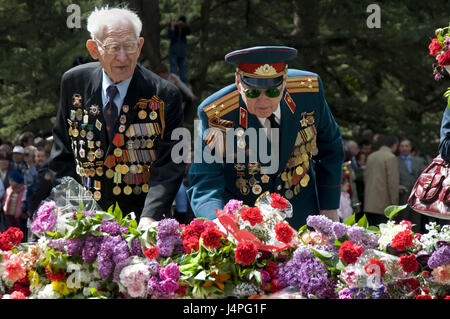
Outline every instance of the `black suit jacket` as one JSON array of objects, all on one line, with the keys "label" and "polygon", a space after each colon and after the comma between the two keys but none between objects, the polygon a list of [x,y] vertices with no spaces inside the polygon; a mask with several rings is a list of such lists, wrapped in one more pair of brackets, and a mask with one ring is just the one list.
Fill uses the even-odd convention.
[{"label": "black suit jacket", "polygon": [[[157,124],[161,129],[154,142],[154,146],[150,149],[142,146],[136,151],[148,155],[151,149],[157,156],[153,159],[138,157],[133,163],[132,158],[116,158],[113,152],[116,146],[109,142],[106,131],[106,126],[102,111],[102,68],[97,61],[72,68],[62,76],[60,104],[53,130],[54,143],[50,157],[50,168],[54,173],[57,180],[64,176],[71,176],[94,192],[101,192],[101,198],[97,201],[104,211],[117,202],[124,213],[135,212],[137,216],[147,216],[158,220],[168,214],[184,175],[185,163],[175,164],[171,158],[171,149],[179,140],[171,140],[171,134],[174,129],[183,126],[183,113],[181,107],[181,95],[175,86],[141,66],[137,65],[128,89],[119,117],[125,116],[125,130],[120,133],[119,126],[122,124],[118,121],[115,132],[123,135],[124,143],[120,148],[125,153],[134,149],[127,149],[127,143],[130,139],[136,141],[137,137],[126,136],[132,124]],[[134,164],[149,165],[150,177],[146,183],[144,174],[120,174],[120,179],[106,178],[107,159],[115,158],[115,164],[109,168],[115,170],[118,164],[130,166]],[[71,133],[75,127],[80,133],[83,128],[88,132],[92,130],[93,136],[92,140],[96,146],[90,150],[102,149],[105,155],[92,161],[80,155],[80,140],[87,154],[89,150],[87,137]],[[148,115],[144,120],[138,117],[138,112],[147,104],[137,103],[143,99],[148,101],[153,98],[160,101],[157,120],[151,120]],[[124,188],[128,183],[134,188],[137,184],[141,189],[145,183],[150,187],[147,194],[143,191],[125,195]],[[119,195],[113,195],[113,189],[116,185],[122,189]],[[92,106],[98,106],[97,112],[92,112]],[[76,112],[82,112],[84,117],[79,117]],[[129,106],[129,111],[125,112],[125,105]],[[145,108],[147,115],[152,110]],[[139,138],[148,139],[148,134]],[[103,174],[97,174],[98,169]]]}]

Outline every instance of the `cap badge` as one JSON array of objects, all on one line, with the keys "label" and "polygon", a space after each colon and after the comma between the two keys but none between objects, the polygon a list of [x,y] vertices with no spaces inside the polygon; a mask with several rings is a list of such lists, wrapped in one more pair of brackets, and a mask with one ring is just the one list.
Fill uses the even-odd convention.
[{"label": "cap badge", "polygon": [[276,69],[272,66],[268,64],[264,64],[257,68],[254,72],[254,74],[264,76],[272,76],[277,75],[277,73]]}]

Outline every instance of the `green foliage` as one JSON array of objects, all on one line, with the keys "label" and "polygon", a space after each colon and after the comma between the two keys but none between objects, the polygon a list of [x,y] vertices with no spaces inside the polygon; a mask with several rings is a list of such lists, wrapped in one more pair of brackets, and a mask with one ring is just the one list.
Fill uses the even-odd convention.
[{"label": "green foliage", "polygon": [[405,209],[408,205],[406,203],[405,205],[397,206],[398,205],[393,205],[386,207],[386,209],[384,211],[385,216],[390,220],[392,220],[395,215],[399,212]]},{"label": "green foliage", "polygon": [[[183,14],[194,31],[188,38],[188,68],[190,84],[200,101],[221,88],[234,82],[234,67],[224,62],[224,55],[231,51],[255,45],[288,45],[298,49],[299,55],[288,66],[318,73],[322,79],[328,104],[346,137],[357,138],[353,132],[362,125],[380,134],[390,133],[409,138],[422,151],[431,155],[436,154],[444,100],[441,93],[445,91],[445,80],[440,83],[434,81],[432,71],[433,57],[428,55],[428,45],[436,28],[448,25],[449,2],[442,0],[427,2],[404,0],[378,2],[381,9],[381,28],[369,29],[365,23],[369,15],[365,10],[372,1],[289,0],[275,1],[250,0],[236,1],[191,0],[187,1],[159,0],[159,10],[154,10],[143,19],[144,29],[152,27],[151,21],[159,21],[159,39],[150,39],[159,43],[161,62],[168,64],[168,48],[167,29],[171,21]],[[74,1],[68,0],[52,1],[0,0],[0,42],[2,46],[0,53],[0,137],[12,140],[14,135],[26,129],[39,133],[50,132],[58,106],[60,77],[73,65],[76,58],[90,59],[84,43],[89,36],[85,28],[87,16],[95,6],[128,4],[140,13],[151,5],[152,1],[121,1],[81,0],[76,2],[81,7],[82,29],[69,29],[66,25],[68,14],[65,8]],[[196,113],[196,105],[185,112]],[[186,127],[191,127],[193,123],[185,123]]]}]

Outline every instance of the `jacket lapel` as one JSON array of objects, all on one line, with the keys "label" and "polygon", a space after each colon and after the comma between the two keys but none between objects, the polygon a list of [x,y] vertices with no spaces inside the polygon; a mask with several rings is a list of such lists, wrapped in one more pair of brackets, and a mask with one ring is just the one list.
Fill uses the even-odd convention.
[{"label": "jacket lapel", "polygon": [[[283,99],[280,102],[281,113],[280,138],[280,163],[278,172],[281,173],[285,167],[288,161],[298,134],[297,132],[300,130],[300,124],[295,113],[293,114],[291,110]],[[299,108],[296,108],[297,113]]]}]

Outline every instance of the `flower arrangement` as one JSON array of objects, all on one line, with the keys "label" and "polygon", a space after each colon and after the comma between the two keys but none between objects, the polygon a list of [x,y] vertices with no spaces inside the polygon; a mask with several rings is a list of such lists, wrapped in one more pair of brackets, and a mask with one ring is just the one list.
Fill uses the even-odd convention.
[{"label": "flower arrangement", "polygon": [[356,222],[354,215],[342,223],[333,221],[324,216],[308,216],[306,225],[296,231],[284,220],[290,213],[290,203],[278,194],[264,193],[251,208],[236,200],[229,201],[222,210],[216,212],[218,218],[214,221],[198,218],[186,225],[180,225],[176,220],[167,218],[154,223],[145,231],[139,231],[133,213],[124,217],[117,204],[106,212],[75,209],[70,213],[61,213],[57,203],[48,201],[42,205],[33,223],[33,228],[40,237],[36,244],[20,244],[24,234],[14,227],[0,235],[0,295],[5,299],[114,298],[225,298],[229,297],[248,298],[413,299],[436,299],[449,298],[450,274],[450,225],[442,226],[431,223],[427,225],[428,232],[424,235],[412,233],[410,221],[395,222],[391,219],[402,207],[391,207],[386,210],[389,222],[377,226],[369,226],[365,216]]},{"label": "flower arrangement", "polygon": [[450,27],[446,27],[444,28],[440,28],[435,30],[435,37],[431,41],[428,48],[429,50],[429,54],[435,58],[437,62],[434,66],[434,72],[435,80],[439,80],[443,78],[443,70],[446,66],[450,65],[450,53],[449,49],[450,43]]}]

